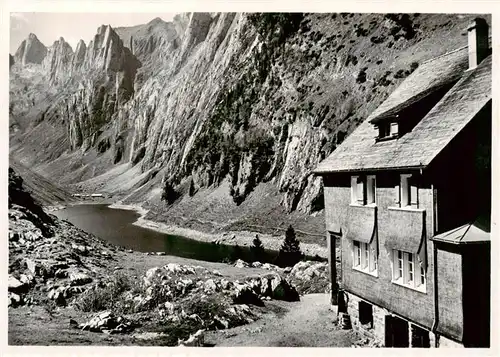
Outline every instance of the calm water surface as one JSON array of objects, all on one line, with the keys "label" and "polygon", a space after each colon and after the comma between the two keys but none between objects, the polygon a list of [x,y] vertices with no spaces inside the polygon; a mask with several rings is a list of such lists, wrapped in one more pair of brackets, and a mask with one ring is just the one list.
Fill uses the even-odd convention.
[{"label": "calm water surface", "polygon": [[[253,261],[249,247],[237,247],[221,244],[217,245],[209,242],[202,242],[180,236],[170,235],[134,225],[133,224],[140,216],[137,212],[129,210],[113,209],[109,208],[107,204],[85,204],[72,206],[53,212],[58,218],[69,221],[77,227],[115,245],[142,252],[165,252],[166,254],[206,261],[219,262],[229,258],[238,258],[248,261]],[[273,262],[278,253],[274,251],[266,251],[266,258],[260,260],[264,262]]]}]

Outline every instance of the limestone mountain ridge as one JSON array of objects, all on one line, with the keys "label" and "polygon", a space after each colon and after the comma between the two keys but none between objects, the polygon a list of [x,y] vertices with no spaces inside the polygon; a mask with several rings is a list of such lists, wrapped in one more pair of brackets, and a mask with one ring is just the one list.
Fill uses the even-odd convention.
[{"label": "limestone mountain ridge", "polygon": [[[211,221],[213,230],[235,225],[286,226],[290,217],[311,221],[322,209],[322,188],[320,179],[311,174],[311,170],[325,157],[423,61],[467,44],[466,27],[473,15],[411,14],[300,14],[191,13],[177,15],[170,23],[157,18],[144,25],[113,28],[103,24],[89,43],[80,41],[74,51],[62,38],[48,48],[31,36],[21,44],[10,70],[10,105],[11,155],[40,174],[74,190],[92,190],[110,193],[129,203],[144,205],[151,210],[151,217],[180,224]],[[316,231],[321,232],[323,227],[320,223]]]}]

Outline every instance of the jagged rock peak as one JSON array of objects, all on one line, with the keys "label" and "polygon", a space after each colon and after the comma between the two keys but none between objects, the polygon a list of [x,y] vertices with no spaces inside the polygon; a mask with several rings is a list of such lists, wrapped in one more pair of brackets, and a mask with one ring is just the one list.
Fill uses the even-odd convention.
[{"label": "jagged rock peak", "polygon": [[115,72],[121,71],[126,67],[131,67],[136,68],[140,66],[137,59],[132,54],[129,49],[124,46],[123,42],[117,33],[112,28],[110,25],[103,25],[98,28],[97,33],[92,41],[88,45],[85,57],[85,64],[87,67],[94,66],[107,70],[111,70]]},{"label": "jagged rock peak", "polygon": [[183,52],[187,52],[199,43],[205,40],[206,37],[213,19],[210,13],[195,12],[190,14],[188,23],[184,37],[183,46]]},{"label": "jagged rock peak", "polygon": [[185,32],[190,20],[190,14],[188,13],[182,13],[174,16],[173,21],[174,26],[178,34],[181,35]]},{"label": "jagged rock peak", "polygon": [[153,19],[149,22],[147,23],[150,24],[158,24],[165,23],[165,21],[164,21],[159,17],[157,17]]},{"label": "jagged rock peak", "polygon": [[72,70],[78,69],[84,63],[87,47],[85,43],[82,39],[80,39],[76,47],[72,62]]},{"label": "jagged rock peak", "polygon": [[62,79],[68,76],[69,72],[71,68],[71,64],[73,60],[73,51],[71,46],[65,41],[63,37],[60,37],[59,40],[56,40],[51,47],[48,48],[47,55],[43,61],[43,65],[44,69],[48,72],[50,80]]},{"label": "jagged rock peak", "polygon": [[47,49],[39,40],[35,34],[30,33],[27,39],[23,40],[16,52],[14,57],[15,61],[25,65],[29,63],[41,64],[45,57],[47,53]]}]

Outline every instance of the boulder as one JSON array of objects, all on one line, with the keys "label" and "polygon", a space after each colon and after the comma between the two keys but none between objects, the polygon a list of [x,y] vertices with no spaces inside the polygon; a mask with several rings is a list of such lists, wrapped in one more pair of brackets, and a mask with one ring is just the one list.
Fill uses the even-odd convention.
[{"label": "boulder", "polygon": [[16,307],[23,304],[23,298],[19,295],[15,293],[11,292],[9,292],[8,295],[8,307]]},{"label": "boulder", "polygon": [[287,280],[276,274],[268,278],[270,282],[271,297],[277,300],[294,301],[298,301],[300,300],[298,292],[296,290]]},{"label": "boulder", "polygon": [[275,265],[267,263],[264,263],[262,266],[263,269],[270,270],[276,270],[278,267]]},{"label": "boulder", "polygon": [[232,288],[233,284],[233,283],[225,279],[221,279],[220,284],[221,284],[221,288],[224,290],[230,290]]},{"label": "boulder", "polygon": [[179,340],[178,344],[180,345],[178,346],[200,347],[204,346],[204,330],[198,330],[195,334],[191,335],[190,336],[187,340]]},{"label": "boulder", "polygon": [[24,235],[26,240],[31,241],[36,241],[44,237],[40,229],[36,229],[34,230],[25,232]]},{"label": "boulder", "polygon": [[221,277],[223,276],[221,272],[217,270],[213,270],[212,273],[217,276]]},{"label": "boulder", "polygon": [[15,232],[9,231],[9,241],[13,242],[17,242],[18,241],[20,237],[18,232]]},{"label": "boulder", "polygon": [[254,262],[250,265],[255,268],[259,268],[262,267],[263,264],[257,261],[255,262]]},{"label": "boulder", "polygon": [[131,331],[133,328],[133,324],[129,321],[122,317],[117,317],[110,311],[105,311],[94,316],[91,320],[85,323],[78,326],[83,330],[88,330],[94,332],[119,333]]},{"label": "boulder", "polygon": [[83,256],[87,256],[89,252],[89,250],[87,246],[83,245],[78,245],[73,243],[72,246],[72,248],[74,252]]},{"label": "boulder", "polygon": [[38,272],[39,268],[39,264],[36,263],[32,260],[28,258],[25,258],[24,263],[29,271],[33,274],[36,275]]},{"label": "boulder", "polygon": [[62,269],[58,269],[55,273],[54,275],[55,277],[60,279],[68,277],[68,273],[67,271]]},{"label": "boulder", "polygon": [[204,286],[204,290],[207,292],[213,292],[217,291],[217,286],[213,279],[209,279],[205,281]]},{"label": "boulder", "polygon": [[254,291],[248,284],[235,284],[235,288],[233,294],[233,302],[236,304],[250,304],[258,306],[264,306],[264,303]]},{"label": "boulder", "polygon": [[143,280],[146,286],[147,286],[151,285],[153,280],[157,273],[158,271],[159,273],[160,269],[159,267],[153,267],[148,270],[143,278]]},{"label": "boulder", "polygon": [[168,313],[170,314],[174,313],[175,307],[175,305],[173,303],[169,302],[165,302],[164,305],[165,308]]},{"label": "boulder", "polygon": [[18,294],[27,292],[29,289],[29,285],[20,281],[16,278],[13,275],[9,274],[8,279],[8,291],[13,292]]},{"label": "boulder", "polygon": [[61,306],[65,306],[66,304],[65,292],[65,288],[63,287],[59,287],[49,291],[48,296],[48,298],[55,301],[57,305]]},{"label": "boulder", "polygon": [[19,280],[23,283],[28,284],[26,285],[31,286],[34,282],[34,277],[32,275],[28,274],[29,275],[23,274],[21,274]]},{"label": "boulder", "polygon": [[79,272],[73,272],[69,274],[70,284],[73,286],[84,285],[91,282],[92,280],[92,278],[86,274]]},{"label": "boulder", "polygon": [[240,259],[238,259],[235,263],[235,267],[240,268],[244,268],[248,267],[248,263],[247,263]]}]

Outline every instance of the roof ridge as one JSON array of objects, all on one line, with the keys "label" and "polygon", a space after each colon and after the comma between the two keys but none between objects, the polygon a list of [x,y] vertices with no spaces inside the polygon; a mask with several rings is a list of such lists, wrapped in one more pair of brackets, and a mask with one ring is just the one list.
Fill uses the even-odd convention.
[{"label": "roof ridge", "polygon": [[[464,48],[468,48],[468,44],[464,46],[463,46],[451,51],[445,53],[436,57],[431,58],[422,62],[422,64],[424,64],[440,58],[454,53],[464,49]],[[491,46],[492,35],[490,33],[488,36],[489,46]]]},{"label": "roof ridge", "polygon": [[422,62],[422,65],[440,58],[444,57],[462,50],[469,47],[467,46],[469,45],[464,45],[466,46],[463,46],[454,50],[450,51],[436,57],[431,58]]}]

